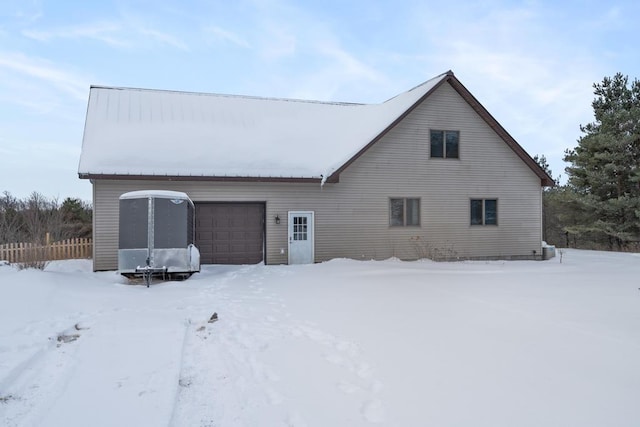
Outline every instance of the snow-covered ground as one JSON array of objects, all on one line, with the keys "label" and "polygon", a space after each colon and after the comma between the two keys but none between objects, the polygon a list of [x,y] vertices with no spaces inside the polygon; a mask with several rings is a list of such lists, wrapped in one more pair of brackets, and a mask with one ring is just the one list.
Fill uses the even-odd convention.
[{"label": "snow-covered ground", "polygon": [[[114,272],[92,273],[89,261],[52,262],[44,272],[0,265],[0,426],[366,426],[372,424],[397,426],[640,426],[640,255],[566,250],[561,264],[558,258],[544,262],[364,262],[341,260],[306,266],[207,266],[187,281],[154,284],[151,288],[130,284]],[[220,320],[207,323],[215,311]]]}]

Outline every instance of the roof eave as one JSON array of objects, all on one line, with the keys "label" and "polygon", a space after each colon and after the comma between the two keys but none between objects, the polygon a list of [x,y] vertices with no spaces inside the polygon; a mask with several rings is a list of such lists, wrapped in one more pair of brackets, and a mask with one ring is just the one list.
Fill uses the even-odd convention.
[{"label": "roof eave", "polygon": [[453,75],[453,72],[450,70],[443,74],[447,77],[442,79],[430,89],[399,116],[381,132],[342,165],[327,177],[326,182],[332,183],[339,182],[339,175],[349,166],[363,154],[373,145],[382,138],[408,115],[429,96]]},{"label": "roof eave", "polygon": [[450,70],[445,73],[446,77],[439,82],[412,105],[386,128],[353,156],[326,178],[326,182],[338,182],[340,174],[358,158],[392,129],[444,83],[448,82],[483,119],[524,162],[541,180],[541,186],[546,187],[551,187],[555,185],[555,181],[543,170],[515,140],[466,88],[455,76],[453,72]]},{"label": "roof eave", "polygon": [[551,187],[555,185],[553,178],[548,175],[530,156],[488,111],[466,88],[455,76],[452,75],[447,79],[451,85],[480,116],[524,162],[541,180],[541,186],[546,187]]},{"label": "roof eave", "polygon": [[79,179],[108,180],[128,180],[175,181],[183,181],[232,182],[277,182],[314,183],[320,183],[323,178],[309,177],[266,177],[238,176],[204,176],[174,175],[120,174],[78,173]]}]

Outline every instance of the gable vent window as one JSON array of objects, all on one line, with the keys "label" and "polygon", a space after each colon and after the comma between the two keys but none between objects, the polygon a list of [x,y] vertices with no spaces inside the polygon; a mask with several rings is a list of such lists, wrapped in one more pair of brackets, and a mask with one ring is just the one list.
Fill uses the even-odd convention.
[{"label": "gable vent window", "polygon": [[497,225],[497,199],[471,199],[470,204],[470,225]]},{"label": "gable vent window", "polygon": [[459,158],[459,131],[441,130],[430,130],[430,158]]},{"label": "gable vent window", "polygon": [[420,226],[420,199],[416,198],[390,198],[390,226]]}]

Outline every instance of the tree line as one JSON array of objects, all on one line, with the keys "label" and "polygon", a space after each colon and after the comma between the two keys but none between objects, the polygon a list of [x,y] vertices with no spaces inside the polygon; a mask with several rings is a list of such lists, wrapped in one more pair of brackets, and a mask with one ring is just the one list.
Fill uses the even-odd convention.
[{"label": "tree line", "polygon": [[57,199],[49,199],[36,192],[23,199],[16,198],[6,191],[0,197],[0,244],[25,242],[32,243],[45,243],[47,238],[51,241],[65,240],[71,238],[86,238],[92,236],[92,208],[90,204],[75,198],[67,198],[60,204]]},{"label": "tree line", "polygon": [[[579,127],[583,135],[579,138],[577,147],[565,151],[564,160],[570,165],[565,168],[568,179],[566,184],[546,189],[543,195],[543,233],[548,243],[563,247],[573,247],[593,249],[640,250],[640,82],[636,79],[629,83],[629,77],[618,73],[612,77],[605,77],[602,82],[593,84],[595,97],[593,101],[594,121]],[[551,175],[545,156],[537,156],[533,158]]]}]

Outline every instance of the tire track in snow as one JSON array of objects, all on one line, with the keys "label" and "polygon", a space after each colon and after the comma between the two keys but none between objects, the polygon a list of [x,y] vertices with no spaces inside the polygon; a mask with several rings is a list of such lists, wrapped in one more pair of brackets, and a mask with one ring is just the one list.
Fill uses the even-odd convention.
[{"label": "tire track in snow", "polygon": [[[84,328],[78,328],[79,323],[75,323],[75,327],[68,328],[51,337],[34,352],[11,370],[0,382],[0,395],[12,397],[0,405],[0,424],[4,426],[15,426],[38,425],[45,417],[50,408],[54,405],[59,394],[65,387],[74,368],[74,359],[79,343],[75,341],[84,333]],[[68,338],[72,332],[77,338]]]},{"label": "tire track in snow", "polygon": [[186,354],[187,343],[191,322],[191,318],[185,321],[184,335],[183,336],[180,357],[178,373],[177,382],[177,386],[174,397],[173,405],[171,413],[171,417],[169,421],[169,426],[175,425],[176,410],[180,396],[180,388],[186,385],[183,382],[183,378],[185,375],[184,370],[185,352]]}]

